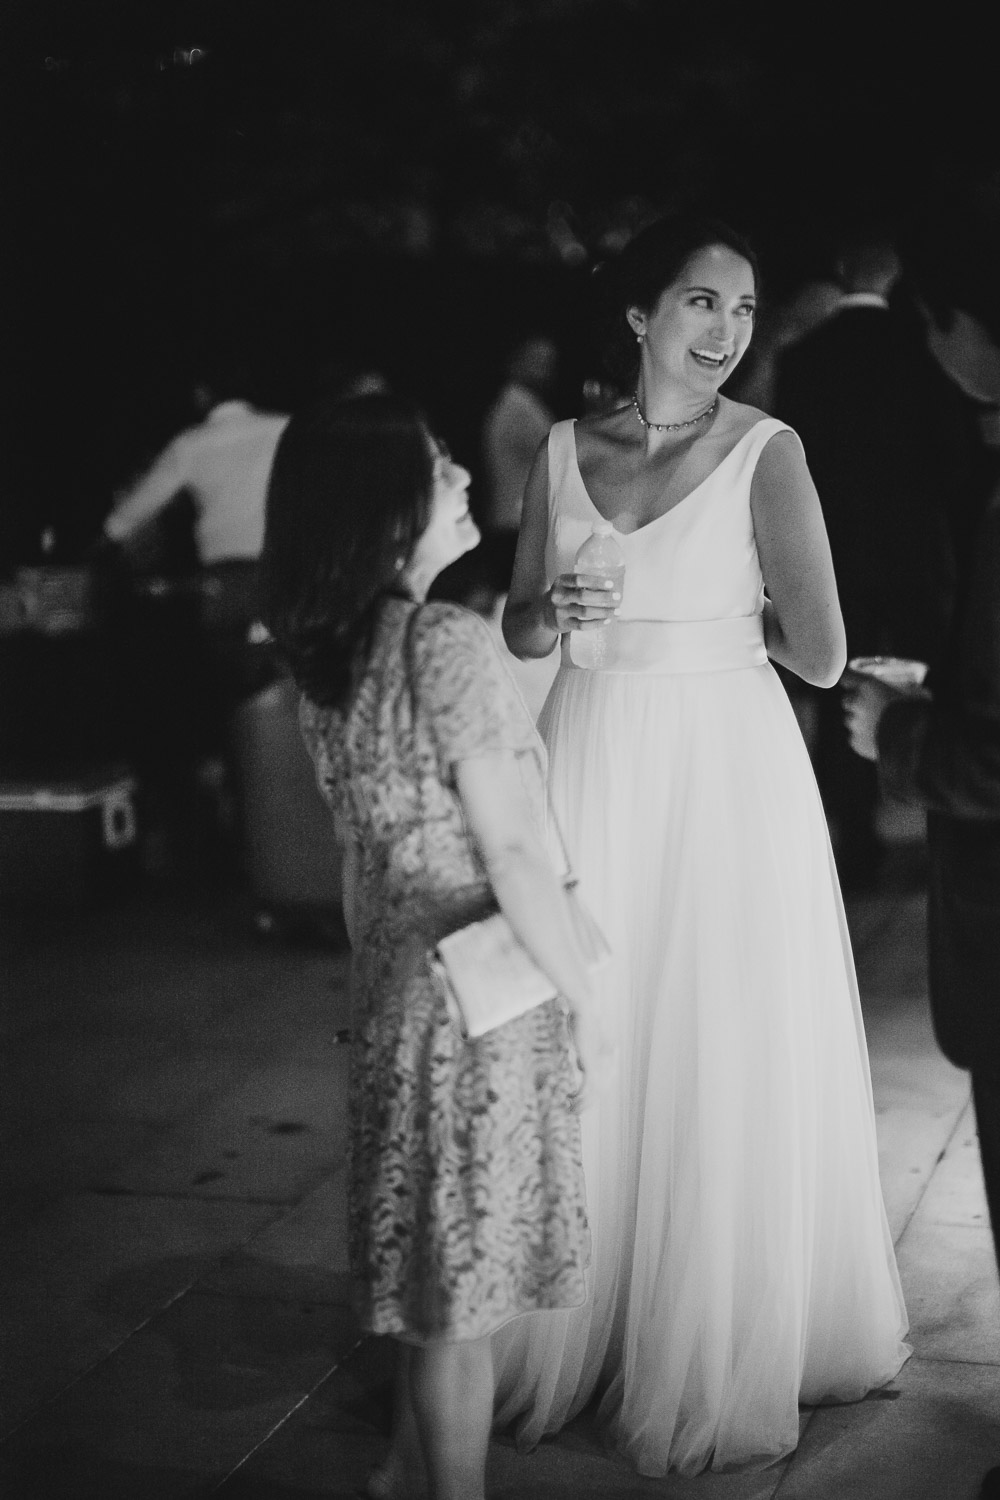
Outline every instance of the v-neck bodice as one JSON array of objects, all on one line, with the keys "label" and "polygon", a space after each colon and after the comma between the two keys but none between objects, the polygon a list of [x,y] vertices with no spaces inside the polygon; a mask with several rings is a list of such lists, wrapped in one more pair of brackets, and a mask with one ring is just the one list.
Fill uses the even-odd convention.
[{"label": "v-neck bodice", "polygon": [[[704,621],[755,615],[763,608],[763,584],[750,507],[751,482],[761,452],[772,436],[789,428],[774,418],[763,418],[744,434],[720,463],[691,492],[668,510],[631,533],[614,532],[625,557],[626,567],[621,620]],[[546,552],[546,570],[549,584],[560,574],[571,571],[577,550],[601,516],[584,485],[577,459],[573,420],[554,424],[549,437],[549,525]]]}]

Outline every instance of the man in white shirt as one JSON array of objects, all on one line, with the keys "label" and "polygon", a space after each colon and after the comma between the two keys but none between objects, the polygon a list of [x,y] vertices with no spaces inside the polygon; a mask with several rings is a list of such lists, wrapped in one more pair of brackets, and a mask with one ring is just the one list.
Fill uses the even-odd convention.
[{"label": "man in white shirt", "polygon": [[[200,568],[194,600],[190,578],[158,582],[128,626],[137,762],[145,793],[149,857],[155,867],[182,872],[207,868],[220,858],[230,863],[237,853],[226,810],[237,782],[234,766],[233,711],[273,682],[279,666],[268,642],[258,638],[257,568],[263,542],[266,492],[276,448],[289,416],[261,411],[242,399],[219,400],[221,390],[238,391],[240,382],[228,374],[220,382],[198,382],[190,393],[202,420],[177,434],[129,489],[119,494],[102,528],[105,542],[121,548],[137,570],[160,549],[145,546],[169,507],[182,494],[190,498],[194,513],[194,545]],[[218,826],[206,822],[207,786],[215,788]],[[147,671],[147,659],[171,663],[167,672]]]},{"label": "man in white shirt", "polygon": [[107,539],[121,544],[162,513],[179,492],[190,492],[196,511],[196,545],[200,563],[206,567],[231,561],[256,562],[263,542],[265,494],[275,449],[289,416],[262,412],[241,400],[226,400],[213,405],[202,422],[175,436],[136,485],[119,497],[103,527]]},{"label": "man in white shirt", "polygon": [[[146,737],[153,743],[162,738],[172,749],[152,755],[144,778],[160,786],[168,824],[194,823],[195,784],[208,765],[214,774],[226,771],[231,755],[231,716],[236,707],[273,681],[278,665],[267,643],[258,639],[257,567],[263,541],[267,485],[277,443],[289,419],[287,415],[260,411],[243,399],[218,400],[218,388],[200,383],[191,391],[196,407],[205,413],[203,420],[176,435],[130,489],[119,495],[103,527],[105,541],[129,549],[130,542],[148,530],[182,492],[190,497],[194,510],[194,542],[199,564],[196,658],[189,663],[189,679],[166,715],[158,704],[146,707],[146,717],[161,727]],[[168,607],[175,591],[165,586],[165,609],[142,613],[137,631],[152,630],[152,650],[161,649],[159,631],[178,629],[177,648],[182,658],[193,644],[184,633],[192,622],[187,610]],[[134,690],[141,701],[147,686],[139,682]],[[191,580],[180,581],[186,593]]]}]

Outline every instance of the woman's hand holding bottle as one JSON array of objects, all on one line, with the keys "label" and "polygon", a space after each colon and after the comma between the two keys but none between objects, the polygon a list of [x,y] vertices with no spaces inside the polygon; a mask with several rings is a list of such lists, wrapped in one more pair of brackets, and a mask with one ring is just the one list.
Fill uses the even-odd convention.
[{"label": "woman's hand holding bottle", "polygon": [[619,614],[624,584],[625,561],[611,522],[600,520],[595,522],[591,534],[580,547],[574,560],[574,571],[558,576],[549,591],[548,600],[551,613],[551,623],[561,634],[571,630],[594,629],[604,625]]},{"label": "woman's hand holding bottle", "polygon": [[589,630],[601,627],[620,612],[621,590],[607,577],[574,572],[557,576],[548,593],[548,624],[561,634],[573,630]]}]

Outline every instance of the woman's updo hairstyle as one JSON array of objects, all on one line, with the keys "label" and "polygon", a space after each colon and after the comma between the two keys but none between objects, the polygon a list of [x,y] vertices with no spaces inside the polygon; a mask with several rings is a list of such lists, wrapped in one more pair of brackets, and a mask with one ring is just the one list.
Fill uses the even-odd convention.
[{"label": "woman's updo hairstyle", "polygon": [[757,257],[743,236],[723,221],[701,216],[680,214],[658,219],[639,231],[616,257],[598,267],[594,274],[597,335],[602,364],[611,379],[627,390],[634,385],[639,369],[639,349],[626,317],[627,308],[636,306],[650,312],[666,288],[676,281],[691,258],[700,251],[714,245],[724,245],[750,263],[756,290],[760,281]]},{"label": "woman's updo hairstyle", "polygon": [[261,578],[263,617],[304,693],[322,707],[342,703],[350,692],[353,665],[369,648],[378,611],[387,594],[399,590],[399,573],[429,522],[433,482],[433,461],[425,421],[416,406],[392,394],[350,398],[322,398],[292,416],[278,444],[268,487]]}]

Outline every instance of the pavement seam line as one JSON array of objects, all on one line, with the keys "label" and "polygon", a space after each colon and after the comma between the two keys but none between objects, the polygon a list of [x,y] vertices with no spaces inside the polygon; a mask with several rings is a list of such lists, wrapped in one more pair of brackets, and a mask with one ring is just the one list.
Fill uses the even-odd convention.
[{"label": "pavement seam line", "polygon": [[926,1195],[935,1174],[948,1152],[953,1142],[971,1102],[971,1079],[968,1086],[968,1094],[959,1107],[952,1127],[941,1150],[936,1157],[930,1171],[912,1208],[894,1241],[894,1250],[898,1251],[907,1232]]},{"label": "pavement seam line", "polygon": [[259,1451],[263,1448],[336,1372],[342,1365],[354,1355],[369,1335],[363,1334],[358,1339],[355,1344],[334,1362],[324,1374],[271,1428],[208,1493],[213,1495],[219,1493],[229,1482],[250,1460]]},{"label": "pavement seam line", "polygon": [[10,1429],[0,1440],[0,1446],[33,1421],[49,1407],[64,1398],[66,1394],[112,1359],[132,1339],[195,1287],[202,1278],[197,1279],[179,1289],[165,1301],[155,1308],[115,1344],[70,1378],[59,1390],[44,1398]]}]

